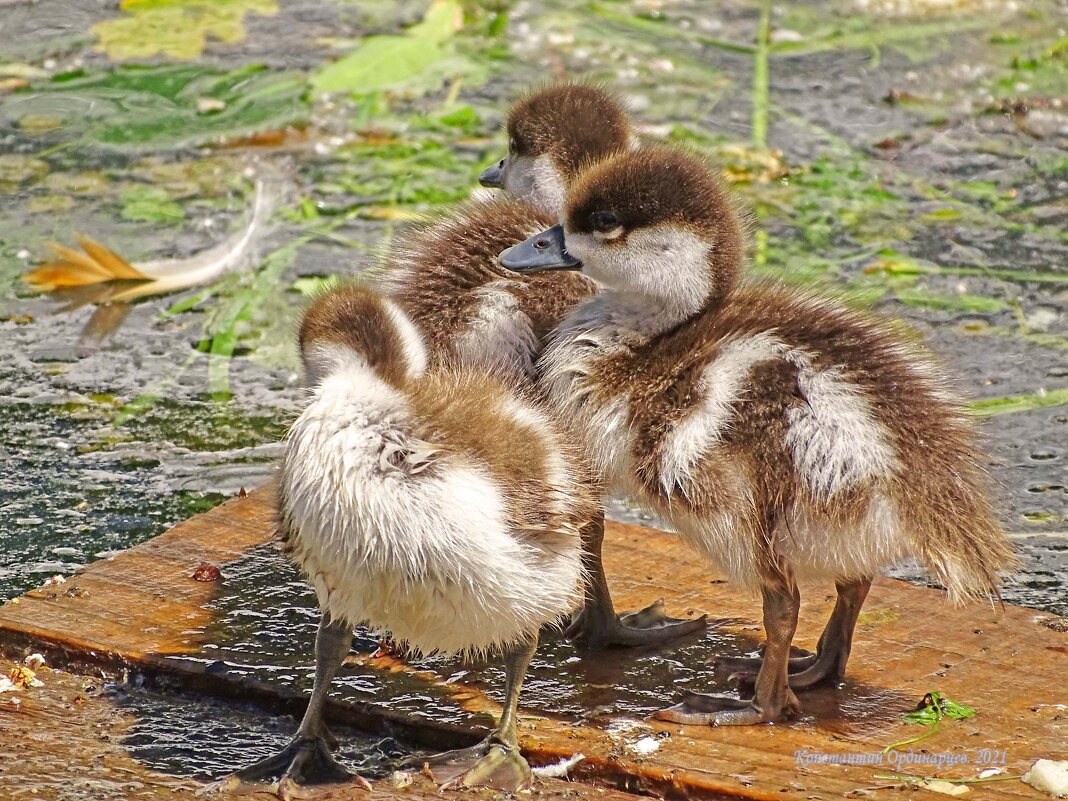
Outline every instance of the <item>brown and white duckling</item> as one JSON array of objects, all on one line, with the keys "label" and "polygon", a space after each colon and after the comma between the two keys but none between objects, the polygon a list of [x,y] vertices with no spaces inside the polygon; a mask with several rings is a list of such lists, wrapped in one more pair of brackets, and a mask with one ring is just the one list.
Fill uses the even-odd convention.
[{"label": "brown and white duckling", "polygon": [[[575,304],[597,291],[592,281],[573,272],[518,275],[501,267],[497,258],[501,250],[558,221],[566,187],[585,166],[638,143],[629,119],[618,101],[606,90],[585,84],[563,83],[534,91],[514,103],[505,120],[510,155],[481,173],[482,184],[502,188],[511,198],[484,204],[471,204],[440,223],[409,237],[394,253],[391,263],[376,278],[375,287],[393,299],[407,314],[428,346],[428,359],[433,369],[451,364],[482,365],[525,380],[533,376],[533,364],[552,330]],[[584,607],[568,629],[567,635],[591,648],[658,644],[705,628],[705,619],[678,620],[667,616],[661,601],[621,619],[615,612],[601,560],[603,514],[584,529],[589,577]]]},{"label": "brown and white duckling", "polygon": [[467,786],[487,784],[513,791],[530,783],[530,769],[517,750],[516,711],[520,688],[542,626],[555,623],[578,604],[583,577],[580,529],[597,508],[577,461],[550,417],[513,387],[478,369],[426,371],[426,346],[399,306],[366,290],[348,287],[323,295],[307,312],[300,328],[300,347],[313,398],[289,431],[279,487],[281,529],[286,548],[315,589],[323,614],[316,642],[316,675],[309,706],[292,743],[281,753],[234,775],[246,782],[283,774],[283,784],[345,780],[350,774],[332,758],[322,712],[330,682],[350,649],[353,627],[361,622],[391,633],[415,652],[472,655],[503,652],[507,667],[507,697],[499,725],[481,745],[424,760]]},{"label": "brown and white duckling", "polygon": [[[562,223],[502,253],[502,264],[514,270],[579,269],[605,288],[569,314],[541,359],[542,381],[558,412],[583,431],[588,457],[609,485],[631,493],[667,520],[700,552],[721,565],[735,581],[761,590],[767,644],[763,660],[727,660],[734,666],[758,668],[753,698],[741,701],[694,693],[657,717],[682,723],[747,724],[785,719],[801,709],[793,690],[844,677],[855,624],[874,575],[902,557],[914,556],[927,566],[955,599],[996,592],[1000,574],[1015,560],[984,490],[986,479],[967,414],[946,390],[943,374],[922,350],[894,334],[887,324],[811,294],[767,284],[737,285],[744,252],[743,224],[724,188],[700,159],[662,149],[620,154],[587,170],[570,189]],[[833,578],[839,598],[813,657],[791,664],[789,657],[799,606],[798,580]]]},{"label": "brown and white duckling", "polygon": [[480,364],[528,378],[546,336],[578,301],[596,292],[592,282],[577,273],[519,276],[500,267],[497,258],[501,250],[558,221],[566,186],[583,167],[635,142],[630,121],[617,100],[602,88],[565,82],[534,91],[512,105],[506,119],[510,156],[482,172],[481,184],[504,189],[506,198],[490,203],[470,203],[433,226],[409,235],[396,247],[386,268],[374,277],[374,287],[393,298],[411,318],[428,345],[431,367],[451,363]]}]

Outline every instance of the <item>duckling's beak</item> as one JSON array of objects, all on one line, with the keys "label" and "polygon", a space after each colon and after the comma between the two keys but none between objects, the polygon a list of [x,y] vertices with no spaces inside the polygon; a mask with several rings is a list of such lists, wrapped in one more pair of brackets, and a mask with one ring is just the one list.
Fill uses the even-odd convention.
[{"label": "duckling's beak", "polygon": [[479,177],[479,182],[482,186],[492,188],[503,188],[503,174],[506,160],[502,159],[497,163],[488,167],[482,171]]},{"label": "duckling's beak", "polygon": [[507,249],[500,254],[499,263],[507,269],[521,273],[530,273],[548,270],[576,270],[582,268],[582,262],[567,252],[564,233],[562,225],[558,224],[542,232],[535,235],[522,242]]}]

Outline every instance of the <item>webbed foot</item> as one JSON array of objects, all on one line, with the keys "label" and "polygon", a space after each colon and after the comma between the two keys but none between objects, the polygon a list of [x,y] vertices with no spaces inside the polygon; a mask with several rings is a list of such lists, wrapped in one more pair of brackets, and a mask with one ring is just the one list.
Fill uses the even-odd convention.
[{"label": "webbed foot", "polygon": [[308,797],[304,785],[354,783],[368,790],[372,787],[366,780],[354,774],[338,762],[330,752],[330,745],[326,736],[309,737],[297,737],[279,753],[240,770],[207,787],[207,791],[221,791],[239,794],[257,792],[272,792],[283,801]]},{"label": "webbed foot", "polygon": [[687,693],[679,704],[654,713],[655,719],[688,725],[707,725],[714,726],[737,725],[751,725],[775,722],[789,719],[800,713],[801,709],[799,702],[790,692],[781,705],[769,705],[766,709],[756,703],[756,699],[741,699],[697,693]]},{"label": "webbed foot", "polygon": [[[763,656],[750,657],[714,656],[713,661],[715,667],[729,671],[733,675],[751,673],[755,675],[759,670],[763,661]],[[816,663],[818,657],[817,653],[803,656],[789,658],[788,669],[791,674],[801,672],[811,667]]]},{"label": "webbed foot", "polygon": [[532,786],[533,776],[529,765],[518,749],[493,739],[489,739],[473,747],[451,751],[423,758],[415,758],[404,763],[406,767],[423,768],[443,790],[455,787],[487,787],[507,792],[515,792],[528,789]]},{"label": "webbed foot", "polygon": [[[791,690],[807,690],[824,684],[833,685],[839,684],[844,680],[845,662],[839,658],[814,656],[810,658],[806,657],[802,660],[790,660],[788,683]],[[735,670],[728,676],[728,680],[742,687],[755,687],[759,673],[759,662],[756,668],[751,667]],[[717,666],[721,664],[718,657],[716,661]]]},{"label": "webbed foot", "polygon": [[588,604],[573,617],[565,632],[567,638],[589,649],[599,650],[613,646],[631,647],[660,645],[684,636],[702,631],[707,627],[707,615],[693,620],[668,617],[663,599],[659,599],[640,611],[617,616],[610,606],[606,609]]}]

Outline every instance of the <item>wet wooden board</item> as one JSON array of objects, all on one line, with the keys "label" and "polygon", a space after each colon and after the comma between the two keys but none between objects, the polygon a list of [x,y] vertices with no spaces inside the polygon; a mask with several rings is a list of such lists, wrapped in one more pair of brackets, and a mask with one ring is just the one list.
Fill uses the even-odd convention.
[{"label": "wet wooden board", "polygon": [[[643,721],[634,729],[570,722],[542,715],[521,719],[523,749],[535,763],[548,763],[581,751],[587,757],[574,773],[580,780],[666,796],[807,799],[828,798],[894,783],[876,774],[977,776],[983,755],[1011,774],[1020,774],[1037,758],[1068,759],[1068,715],[1065,679],[1068,674],[1068,634],[1057,630],[1059,623],[1032,610],[1011,607],[1001,610],[978,604],[951,608],[938,592],[883,579],[873,589],[861,619],[846,687],[801,696],[813,714],[789,725],[713,729]],[[66,585],[42,588],[0,608],[0,644],[11,653],[40,648],[57,664],[134,669],[150,677],[232,697],[253,698],[274,707],[300,711],[300,692],[210,671],[211,658],[201,651],[219,585],[192,580],[198,564],[235,564],[271,538],[272,518],[268,494],[261,492],[225,504],[123,554],[91,566]],[[640,527],[609,524],[605,549],[607,568],[619,608],[635,608],[663,595],[673,613],[707,613],[750,635],[759,632],[758,602],[721,581],[674,536]],[[978,708],[975,719],[944,722],[935,736],[911,747],[918,753],[948,754],[954,765],[873,763],[885,746],[923,733],[899,718],[932,689]],[[428,722],[374,704],[331,702],[330,718],[370,728],[389,726],[426,743],[446,747],[470,742],[481,733],[477,724]],[[811,649],[834,602],[826,587],[803,589],[804,601],[796,643]],[[477,687],[451,685],[448,693],[465,711],[490,712],[497,708]],[[1018,780],[981,785],[984,797],[1041,797]],[[403,665],[381,671],[382,682],[390,682]],[[824,754],[864,764],[826,764]],[[610,653],[584,655],[589,660],[617,658]],[[874,796],[890,797],[894,790],[874,789]]]},{"label": "wet wooden board", "polygon": [[[63,801],[75,798],[122,801],[193,801],[204,786],[195,781],[152,770],[131,757],[122,743],[135,721],[134,713],[113,703],[98,678],[77,675],[44,667],[36,671],[42,686],[0,695],[0,799],[26,798]],[[431,801],[442,798],[436,786],[421,776],[413,774],[410,785],[400,790],[389,778],[376,782],[371,792],[345,785],[317,788],[311,798],[321,801],[356,799],[363,801]],[[533,797],[542,801],[636,801],[634,796],[614,790],[556,780],[540,781]],[[486,798],[482,792],[459,791],[451,794],[460,801]],[[242,798],[271,799],[272,793],[241,793]],[[5,674],[14,663],[0,662]],[[229,794],[216,792],[209,797],[226,798]]]}]

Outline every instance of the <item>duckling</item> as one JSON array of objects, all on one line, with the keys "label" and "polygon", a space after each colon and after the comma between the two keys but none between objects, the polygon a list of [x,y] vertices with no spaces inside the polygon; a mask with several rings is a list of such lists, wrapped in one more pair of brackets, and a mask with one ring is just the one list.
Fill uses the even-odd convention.
[{"label": "duckling", "polygon": [[[437,368],[456,362],[502,370],[522,381],[533,379],[535,361],[551,331],[574,305],[595,292],[595,283],[578,274],[517,275],[500,267],[496,258],[501,250],[557,222],[566,187],[584,165],[638,144],[629,120],[619,102],[606,90],[585,84],[563,83],[535,90],[512,105],[506,119],[510,155],[483,171],[479,181],[485,186],[502,188],[510,198],[490,203],[469,205],[436,225],[410,236],[399,246],[386,270],[374,277],[373,286],[393,299],[405,311],[426,343],[431,366]],[[707,619],[678,619],[667,616],[662,600],[638,612],[620,617],[616,614],[602,563],[603,516],[600,512],[584,531],[590,580],[583,608],[570,625],[566,635],[590,648],[659,644],[704,629]]]},{"label": "duckling", "polygon": [[492,203],[470,203],[437,224],[403,238],[383,272],[373,277],[373,287],[394,299],[407,312],[427,343],[431,343],[430,360],[435,367],[458,360],[468,364],[481,364],[527,378],[549,332],[578,301],[594,293],[596,285],[579,274],[517,275],[501,268],[496,258],[503,249],[557,222],[567,182],[574,178],[582,165],[634,144],[633,128],[618,101],[602,88],[566,82],[536,90],[512,104],[506,119],[510,155],[481,173],[480,184],[503,189],[507,198]]},{"label": "duckling", "polygon": [[603,88],[581,83],[560,83],[535,90],[515,102],[509,110],[505,124],[509,150],[508,156],[483,170],[478,179],[483,186],[501,188],[513,199],[531,204],[558,217],[562,213],[568,185],[585,166],[624,148],[636,148],[639,143],[627,115],[617,100]]},{"label": "duckling", "polygon": [[520,688],[542,626],[555,623],[579,602],[583,577],[580,528],[597,509],[578,462],[553,420],[512,385],[482,370],[457,367],[449,371],[427,371],[427,347],[400,306],[367,290],[348,286],[318,298],[303,318],[298,339],[313,398],[290,430],[280,472],[279,493],[281,529],[285,547],[314,588],[323,614],[317,637],[315,682],[308,709],[291,744],[281,753],[234,774],[242,782],[283,774],[280,793],[302,782],[347,780],[350,773],[333,758],[322,714],[328,687],[348,652],[354,625],[362,622],[389,632],[415,652],[478,656],[501,651],[507,667],[506,702],[496,730],[479,746],[421,760],[459,784],[516,790],[531,784],[531,771],[517,749],[516,712]]},{"label": "duckling", "polygon": [[[937,576],[952,600],[997,592],[1000,575],[1016,561],[984,489],[987,480],[967,413],[947,389],[946,375],[925,351],[894,333],[886,323],[806,292],[768,283],[739,284],[744,250],[743,219],[717,179],[699,159],[671,149],[618,154],[586,170],[569,189],[562,223],[501,253],[502,266],[523,272],[553,269],[580,270],[604,288],[566,317],[540,361],[542,385],[558,411],[580,429],[589,460],[607,484],[632,495],[672,524],[701,554],[720,564],[735,582],[760,590],[767,643],[762,660],[727,660],[754,685],[753,697],[741,700],[694,693],[656,716],[679,723],[739,725],[785,720],[801,711],[794,690],[844,678],[855,626],[874,574],[902,557],[915,556]],[[798,616],[799,582],[830,578],[836,583],[837,602],[812,658],[791,663],[789,656]]]}]

